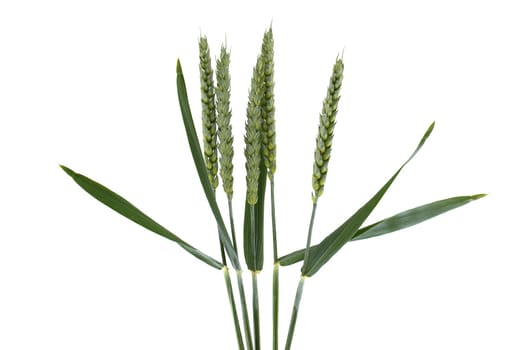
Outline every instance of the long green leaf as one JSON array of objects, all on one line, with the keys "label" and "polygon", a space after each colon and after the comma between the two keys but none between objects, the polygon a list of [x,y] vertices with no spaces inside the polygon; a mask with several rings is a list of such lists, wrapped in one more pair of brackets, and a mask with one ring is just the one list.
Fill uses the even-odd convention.
[{"label": "long green leaf", "polygon": [[[397,231],[420,223],[481,198],[486,194],[478,194],[470,196],[459,196],[441,200],[430,203],[404,211],[395,215],[359,229],[351,238],[348,242],[371,238]],[[304,248],[284,256],[279,259],[280,265],[287,266],[303,260],[304,254]],[[312,248],[318,247],[314,245]]]},{"label": "long green leaf", "polygon": [[241,270],[241,266],[238,257],[236,253],[217,204],[213,189],[209,180],[200,145],[195,128],[188,100],[187,91],[183,73],[180,62],[178,59],[177,64],[177,89],[179,102],[187,137],[196,169],[198,173],[200,180],[202,186],[209,204],[217,223],[219,231],[219,235],[231,262],[235,270]]},{"label": "long green leaf", "polygon": [[200,260],[217,269],[221,269],[223,264],[198,250],[184,241],[156,222],[133,205],[124,198],[102,185],[81,174],[77,173],[65,166],[61,165],[61,168],[83,189],[96,199],[125,217],[151,231],[177,243],[188,252]]},{"label": "long green leaf", "polygon": [[402,212],[396,215],[384,220],[368,226],[363,229],[358,231],[350,240],[360,240],[375,237],[400,230],[414,225],[453,209],[457,208],[475,200],[485,197],[487,194],[476,194],[478,195],[454,197],[442,200],[431,203]]},{"label": "long green leaf", "polygon": [[303,266],[302,271],[303,275],[312,276],[336,254],[347,242],[353,236],[377,205],[406,164],[417,154],[431,133],[434,127],[434,122],[429,127],[420,141],[416,149],[409,158],[374,196],[365,204],[352,216],[335,231],[324,239],[316,248],[312,250],[308,264]]},{"label": "long green leaf", "polygon": [[[244,228],[244,252],[247,268],[252,271],[262,271],[264,260],[264,206],[267,177],[267,170],[262,160],[260,168],[260,171],[258,187],[258,201],[255,205],[256,239],[256,251],[252,252],[252,245],[249,243],[252,242],[250,218],[250,206],[246,200],[245,203]],[[256,258],[254,261],[254,255],[255,254]]]}]

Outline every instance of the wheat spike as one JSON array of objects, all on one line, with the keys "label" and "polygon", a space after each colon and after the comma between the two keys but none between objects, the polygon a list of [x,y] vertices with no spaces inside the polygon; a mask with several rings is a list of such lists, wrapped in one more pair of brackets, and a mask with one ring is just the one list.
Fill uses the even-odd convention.
[{"label": "wheat spike", "polygon": [[206,36],[201,36],[199,40],[199,48],[201,92],[203,137],[204,153],[205,162],[208,172],[209,180],[215,190],[218,185],[218,179],[217,174],[218,170],[217,151],[217,135],[215,97],[213,72],[211,64],[210,52],[208,42]]},{"label": "wheat spike", "polygon": [[265,166],[267,169],[269,178],[272,178],[276,170],[276,146],[275,121],[274,117],[275,113],[274,98],[274,44],[272,28],[270,28],[264,35],[261,51],[264,67],[264,88],[262,106],[262,152]]},{"label": "wheat spike", "polygon": [[247,110],[247,121],[245,127],[246,131],[245,138],[245,145],[247,192],[247,200],[248,204],[253,205],[257,204],[258,194],[258,183],[260,170],[262,135],[261,131],[262,115],[262,103],[264,83],[264,66],[262,57],[259,56],[255,68],[254,66]]},{"label": "wheat spike", "polygon": [[220,173],[223,184],[223,189],[231,201],[233,194],[233,157],[234,153],[231,120],[232,112],[230,106],[230,75],[229,71],[230,59],[230,53],[222,45],[220,56],[216,63],[216,74],[217,86],[216,90],[217,108],[217,118],[220,160]]},{"label": "wheat spike", "polygon": [[324,187],[326,179],[331,150],[338,105],[343,76],[344,65],[342,60],[339,56],[334,65],[327,92],[323,105],[319,120],[318,135],[316,141],[316,147],[314,157],[312,183],[314,192],[313,197],[314,203],[323,193]]}]

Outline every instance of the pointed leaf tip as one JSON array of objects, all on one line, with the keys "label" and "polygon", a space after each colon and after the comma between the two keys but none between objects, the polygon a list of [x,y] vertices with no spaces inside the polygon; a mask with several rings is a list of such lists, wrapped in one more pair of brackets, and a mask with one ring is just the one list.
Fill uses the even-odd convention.
[{"label": "pointed leaf tip", "polygon": [[424,142],[427,139],[434,129],[435,125],[435,121],[433,121],[428,128],[422,139]]},{"label": "pointed leaf tip", "polygon": [[182,74],[182,70],[181,66],[180,59],[177,59],[177,61],[176,70],[177,74]]},{"label": "pointed leaf tip", "polygon": [[489,194],[478,194],[473,196],[472,195],[473,200],[476,200],[484,197],[488,195]]},{"label": "pointed leaf tip", "polygon": [[62,169],[63,170],[70,176],[73,177],[76,173],[74,171],[67,167],[63,165],[59,165]]}]

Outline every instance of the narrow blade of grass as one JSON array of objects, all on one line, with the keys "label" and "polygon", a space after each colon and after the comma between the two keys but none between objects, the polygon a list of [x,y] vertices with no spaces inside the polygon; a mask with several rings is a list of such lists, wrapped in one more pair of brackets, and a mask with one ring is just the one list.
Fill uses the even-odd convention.
[{"label": "narrow blade of grass", "polygon": [[302,273],[307,276],[312,276],[334,256],[352,237],[375,208],[401,171],[410,160],[416,155],[432,132],[434,126],[433,122],[429,127],[420,141],[416,149],[409,158],[395,173],[373,197],[335,231],[324,239],[316,248],[312,250],[308,264],[303,266]]},{"label": "narrow blade of grass", "polygon": [[[394,232],[415,225],[462,206],[485,196],[485,194],[479,194],[470,196],[461,196],[449,198],[433,202],[407,210],[367,226],[359,229],[347,242],[358,240],[371,238]],[[301,249],[280,258],[279,261],[282,266],[287,266],[302,261],[304,256],[304,249]],[[318,246],[313,246],[312,249],[314,249]]]},{"label": "narrow blade of grass", "polygon": [[360,240],[375,237],[400,230],[414,225],[464,205],[478,199],[483,198],[487,194],[478,194],[471,196],[464,196],[454,197],[434,202],[402,212],[391,217],[363,228],[363,230],[359,230],[350,240]]},{"label": "narrow blade of grass", "polygon": [[258,202],[254,205],[255,213],[255,241],[256,243],[255,252],[253,252],[250,242],[252,242],[250,216],[250,206],[246,200],[245,205],[244,228],[244,253],[248,269],[252,271],[262,271],[264,260],[264,214],[264,207],[267,176],[267,171],[262,161],[261,166],[261,172],[259,177],[258,192]]},{"label": "narrow blade of grass", "polygon": [[223,268],[223,264],[203,253],[184,241],[156,222],[133,205],[128,201],[108,188],[85,176],[75,172],[69,168],[61,165],[61,168],[83,189],[96,199],[125,217],[151,231],[177,243],[185,250],[200,260],[217,269]]},{"label": "narrow blade of grass", "polygon": [[185,81],[180,62],[178,59],[177,64],[177,88],[180,107],[187,136],[193,159],[205,194],[218,226],[220,238],[223,244],[231,262],[235,270],[241,270],[241,266],[239,260],[227,231],[226,227],[215,198],[214,191],[209,180],[206,167],[200,145],[195,128],[188,99]]}]

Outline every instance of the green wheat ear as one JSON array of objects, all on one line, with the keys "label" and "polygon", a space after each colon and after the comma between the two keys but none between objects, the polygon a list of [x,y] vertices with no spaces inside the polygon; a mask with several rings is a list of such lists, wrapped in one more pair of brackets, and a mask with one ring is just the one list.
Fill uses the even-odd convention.
[{"label": "green wheat ear", "polygon": [[211,63],[210,52],[208,42],[206,36],[201,36],[199,40],[199,48],[201,92],[202,114],[204,157],[209,179],[214,189],[218,187],[218,179],[217,174],[218,170],[217,157],[217,141],[216,118],[215,96],[213,74]]},{"label": "green wheat ear", "polygon": [[216,70],[217,86],[216,90],[217,108],[217,118],[218,132],[220,160],[220,173],[223,184],[223,188],[229,199],[231,200],[233,196],[233,156],[234,154],[231,121],[232,112],[230,106],[230,75],[229,71],[230,59],[230,53],[222,45],[220,56],[216,63]]},{"label": "green wheat ear", "polygon": [[313,201],[315,202],[323,193],[328,167],[332,145],[333,136],[336,119],[338,103],[340,98],[340,92],[342,83],[344,66],[342,59],[338,57],[334,65],[327,92],[323,105],[319,120],[318,135],[316,141],[316,146],[314,158],[312,181],[313,191]]},{"label": "green wheat ear", "polygon": [[268,28],[270,29],[264,34],[261,52],[264,68],[264,89],[262,105],[262,151],[264,163],[268,171],[269,178],[272,178],[276,170],[276,145],[275,122],[274,113],[275,115],[274,94],[274,44],[272,28]]},{"label": "green wheat ear", "polygon": [[247,110],[247,121],[245,127],[246,131],[245,138],[245,145],[247,192],[247,201],[249,205],[256,205],[258,198],[258,183],[260,171],[262,136],[261,128],[262,120],[262,102],[264,90],[264,65],[262,57],[259,56],[255,68],[254,66]]}]

